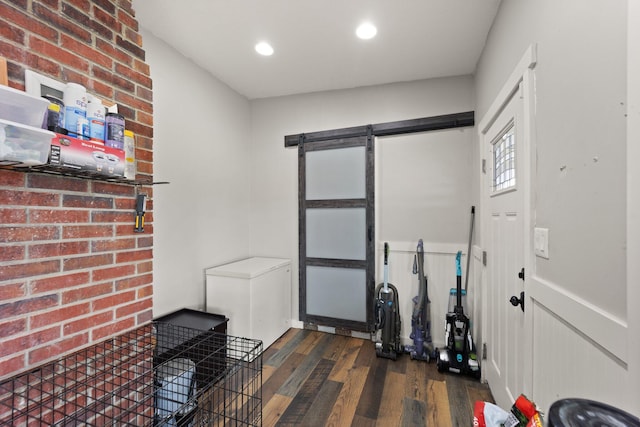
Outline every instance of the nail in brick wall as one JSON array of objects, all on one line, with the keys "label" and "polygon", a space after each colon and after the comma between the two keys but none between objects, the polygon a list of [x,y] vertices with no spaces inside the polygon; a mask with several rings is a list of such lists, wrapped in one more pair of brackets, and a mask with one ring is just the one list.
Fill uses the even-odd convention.
[{"label": "nail in brick wall", "polygon": [[[0,341],[0,379],[6,378],[94,343],[147,323],[152,319],[153,205],[152,188],[0,169]],[[84,84],[88,92],[108,101],[117,103],[126,121],[126,127],[136,134],[137,179],[151,181],[153,172],[153,127],[152,82],[131,0],[0,0],[0,56],[6,58],[10,86],[24,91],[24,72],[29,69],[63,82]],[[133,233],[135,198],[137,193],[148,194],[144,233]]]}]

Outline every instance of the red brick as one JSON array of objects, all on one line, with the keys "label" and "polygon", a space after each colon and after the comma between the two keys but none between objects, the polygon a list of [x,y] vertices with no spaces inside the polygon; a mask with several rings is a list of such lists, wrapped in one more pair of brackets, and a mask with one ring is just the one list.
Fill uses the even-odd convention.
[{"label": "red brick", "polygon": [[69,50],[74,53],[83,57],[106,68],[111,68],[113,65],[113,60],[108,56],[97,50],[90,45],[80,42],[75,39],[63,34],[60,39],[61,43],[61,47]]},{"label": "red brick", "polygon": [[92,252],[95,253],[109,251],[116,251],[121,250],[132,249],[136,247],[136,240],[134,239],[124,238],[126,239],[97,240],[91,242],[92,248]]},{"label": "red brick", "polygon": [[116,184],[112,183],[97,181],[92,182],[93,188],[93,192],[101,194],[105,194],[121,196],[125,196],[134,197],[136,193],[135,187],[128,185]]},{"label": "red brick", "polygon": [[77,178],[67,177],[54,175],[38,174],[28,174],[28,187],[35,188],[50,189],[70,191],[81,192],[87,192],[89,187],[88,181]]},{"label": "red brick", "polygon": [[55,29],[48,26],[34,18],[3,3],[0,3],[0,14],[7,22],[11,22],[13,23],[23,30],[37,34],[49,40],[57,41],[58,33]]},{"label": "red brick", "polygon": [[90,304],[88,303],[83,303],[72,306],[67,306],[53,310],[49,310],[45,313],[30,316],[30,328],[37,328],[56,323],[82,316],[90,312]]},{"label": "red brick", "polygon": [[72,242],[63,242],[34,245],[29,245],[29,258],[33,259],[53,257],[83,254],[89,253],[89,242],[83,241],[74,241]]},{"label": "red brick", "polygon": [[94,329],[91,334],[92,340],[95,341],[100,340],[107,337],[112,336],[131,328],[135,326],[135,318],[127,318],[118,322]]},{"label": "red brick", "polygon": [[[80,273],[67,274],[43,279],[31,280],[30,293],[35,294],[54,291],[73,287],[88,283],[90,276],[90,272],[78,272]],[[69,302],[64,299],[64,293],[62,303],[65,304]]]},{"label": "red brick", "polygon": [[101,281],[118,278],[130,276],[135,274],[135,265],[125,265],[123,266],[119,266],[98,270],[94,270],[92,274],[93,281]]},{"label": "red brick", "polygon": [[55,58],[55,60],[64,65],[68,65],[83,72],[87,73],[89,69],[89,63],[84,59],[64,49],[62,49],[54,45],[39,38],[33,36],[29,38],[29,46],[32,52],[39,53],[51,58]]},{"label": "red brick", "polygon": [[129,41],[124,39],[120,36],[116,36],[116,45],[120,47],[129,52],[141,60],[145,60],[145,51],[140,47]]},{"label": "red brick", "polygon": [[0,361],[0,379],[10,375],[24,370],[25,366],[25,357],[23,353],[12,358]]},{"label": "red brick", "polygon": [[25,283],[14,283],[12,284],[0,285],[0,301],[5,301],[11,299],[17,298],[24,297],[26,288]]},{"label": "red brick", "polygon": [[47,295],[45,296],[37,297],[28,299],[24,299],[10,303],[0,305],[0,318],[5,319],[11,317],[28,314],[35,311],[42,310],[56,306],[59,301],[58,295]]},{"label": "red brick", "polygon": [[26,251],[25,246],[8,246],[4,247],[0,247],[0,262],[17,261],[22,261],[25,259]]},{"label": "red brick", "polygon": [[146,88],[151,88],[152,84],[152,81],[150,77],[129,67],[122,64],[116,63],[115,68],[116,73],[120,74],[128,79],[133,81]]},{"label": "red brick", "polygon": [[118,19],[130,28],[136,31],[138,31],[138,25],[139,25],[136,19],[131,15],[125,11],[122,10],[118,10],[117,17],[118,15]]},{"label": "red brick", "polygon": [[55,226],[26,226],[22,227],[0,227],[0,241],[5,243],[10,242],[16,243],[17,242],[35,241],[42,240],[54,240],[59,238],[60,232],[59,227]]},{"label": "red brick", "polygon": [[143,236],[138,238],[137,247],[140,248],[151,248],[153,245],[153,236]]},{"label": "red brick", "polygon": [[153,274],[142,274],[144,275],[139,275],[135,277],[124,279],[118,280],[116,283],[116,290],[119,291],[133,288],[142,286],[153,283]]},{"label": "red brick", "polygon": [[26,331],[27,323],[26,318],[22,318],[0,323],[0,336],[4,339],[9,336],[18,334],[22,332]]},{"label": "red brick", "polygon": [[114,92],[113,87],[104,83],[100,82],[96,80],[92,80],[90,84],[88,89],[96,93],[96,95],[103,98],[103,101],[109,102],[113,97]]},{"label": "red brick", "polygon": [[0,208],[0,224],[15,224],[26,223],[27,217],[27,210],[23,208],[6,208],[4,209]]},{"label": "red brick", "polygon": [[140,325],[144,324],[153,320],[153,311],[151,310],[147,310],[147,311],[139,313],[137,316],[137,323]]},{"label": "red brick", "polygon": [[56,326],[45,330],[39,331],[26,335],[7,340],[3,340],[3,344],[0,347],[0,357],[2,357],[23,351],[30,348],[35,347],[44,343],[49,343],[60,337],[60,327]]},{"label": "red brick", "polygon": [[87,225],[73,226],[67,225],[69,226],[63,226],[62,237],[65,239],[99,238],[110,237],[114,235],[114,228],[110,225]]},{"label": "red brick", "polygon": [[33,6],[33,10],[34,14],[42,19],[53,27],[72,35],[79,39],[87,42],[91,42],[91,33],[87,30],[59,14],[59,11],[51,10],[48,7],[34,3]]},{"label": "red brick", "polygon": [[141,99],[134,96],[129,93],[127,93],[120,91],[116,91],[115,96],[116,101],[135,108],[135,109],[144,111],[148,113],[153,113],[153,108],[152,103]]},{"label": "red brick", "polygon": [[0,19],[0,37],[22,45],[26,44],[25,43],[25,34],[23,30],[14,26],[7,22],[3,19]]},{"label": "red brick", "polygon": [[89,0],[65,0],[68,2],[74,5],[81,10],[85,12],[89,12],[90,10],[90,4]]},{"label": "red brick", "polygon": [[101,283],[103,284],[92,285],[66,291],[62,293],[62,304],[67,304],[78,301],[82,300],[86,300],[94,298],[112,293],[114,288],[111,283]]},{"label": "red brick", "polygon": [[16,264],[0,266],[0,276],[1,280],[5,281],[41,275],[55,273],[60,271],[60,261],[56,260],[52,260],[50,261],[46,261],[31,263]]},{"label": "red brick", "polygon": [[[150,149],[146,149],[141,147],[143,144],[140,137],[137,137],[136,143],[137,142],[136,156],[136,160],[141,161],[152,162],[153,158],[153,153]],[[145,141],[152,141],[152,140],[148,138],[144,138]]]},{"label": "red brick", "polygon": [[102,223],[129,222],[133,224],[135,217],[133,212],[109,211],[94,211],[91,215],[91,221],[95,223]]},{"label": "red brick", "polygon": [[63,207],[71,207],[93,209],[109,209],[113,208],[113,198],[109,197],[103,197],[87,195],[73,195],[67,194],[63,196],[62,203]]},{"label": "red brick", "polygon": [[63,210],[57,209],[59,210],[52,209],[42,210],[30,209],[29,219],[30,223],[81,223],[89,221],[89,212],[85,210],[69,210],[67,209]]},{"label": "red brick", "polygon": [[[99,8],[94,7],[93,12],[94,17],[100,22],[108,27],[113,29],[116,32],[121,32],[121,23],[116,19],[115,14],[115,10],[108,11],[108,12]],[[101,7],[108,6],[107,2],[102,2]]]},{"label": "red brick", "polygon": [[141,123],[148,126],[153,126],[153,115],[138,110],[137,115],[137,120]]},{"label": "red brick", "polygon": [[108,0],[93,0],[94,6],[94,14],[97,6],[101,8],[110,15],[115,16],[116,12],[116,3],[112,1]]},{"label": "red brick", "polygon": [[5,190],[0,190],[0,199],[5,206],[60,206],[60,199],[59,195],[55,194],[33,192]]},{"label": "red brick", "polygon": [[153,254],[152,250],[148,249],[135,251],[125,252],[120,252],[116,254],[116,263],[120,264],[121,263],[125,263],[133,261],[137,261],[151,259],[153,258]]},{"label": "red brick", "polygon": [[63,335],[72,335],[95,327],[101,325],[106,324],[113,321],[113,311],[109,311],[96,314],[67,323],[63,325]]},{"label": "red brick", "polygon": [[[16,187],[24,185],[26,174],[22,172],[18,172],[14,171],[0,169],[0,186],[16,186]],[[2,9],[2,3],[0,3],[0,13]],[[2,46],[0,43],[0,49]]]},{"label": "red brick", "polygon": [[69,351],[80,347],[89,343],[89,333],[74,336],[69,338],[54,342],[48,345],[32,350],[28,353],[28,361],[30,365],[34,365],[56,357]]},{"label": "red brick", "polygon": [[121,318],[129,316],[143,311],[152,308],[152,302],[151,298],[150,298],[120,307],[116,308],[116,318]]},{"label": "red brick", "polygon": [[94,255],[74,258],[67,258],[63,260],[63,271],[68,271],[80,269],[89,268],[112,264],[113,262],[113,254],[102,254],[98,255]]},{"label": "red brick", "polygon": [[98,66],[93,66],[91,70],[92,74],[95,78],[113,86],[117,86],[117,87],[129,92],[133,92],[135,89],[135,84],[132,82],[118,75],[112,71]]},{"label": "red brick", "polygon": [[153,102],[153,92],[150,88],[146,88],[139,85],[136,89],[136,95],[137,97],[149,102]]},{"label": "red brick", "polygon": [[126,64],[130,64],[132,61],[132,57],[127,53],[112,44],[99,38],[96,41],[96,46],[99,50],[103,52],[113,59]]},{"label": "red brick", "polygon": [[137,298],[140,299],[147,297],[149,297],[153,295],[153,287],[154,286],[150,285],[149,286],[145,286],[137,290]]},{"label": "red brick", "polygon": [[62,70],[62,80],[77,83],[82,85],[86,87],[91,92],[91,81],[88,75],[68,67],[64,66],[64,64],[60,64],[63,65]]},{"label": "red brick", "polygon": [[143,161],[145,159],[137,158],[137,162],[136,166],[137,170],[137,173],[141,174],[145,174],[152,175],[153,173],[153,167],[152,163]]},{"label": "red brick", "polygon": [[148,273],[153,271],[153,261],[145,261],[147,262],[142,262],[137,264],[137,273],[139,274]]},{"label": "red brick", "polygon": [[96,300],[92,302],[93,312],[106,309],[111,308],[115,306],[120,305],[133,301],[135,298],[135,291],[127,291],[118,293],[102,298]]},{"label": "red brick", "polygon": [[121,210],[125,210],[134,211],[136,207],[136,199],[132,198],[118,198],[116,199],[115,200],[115,208]]}]

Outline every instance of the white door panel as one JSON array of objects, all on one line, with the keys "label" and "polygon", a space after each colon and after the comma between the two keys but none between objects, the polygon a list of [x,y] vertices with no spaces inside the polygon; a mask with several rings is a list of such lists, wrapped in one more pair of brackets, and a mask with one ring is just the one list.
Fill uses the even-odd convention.
[{"label": "white door panel", "polygon": [[486,317],[487,325],[487,362],[485,366],[485,376],[490,385],[498,406],[509,408],[524,388],[524,356],[525,340],[530,338],[526,334],[524,313],[519,306],[514,306],[509,302],[512,296],[519,298],[524,288],[524,281],[517,276],[524,266],[524,189],[527,183],[523,182],[524,157],[522,124],[523,108],[522,100],[517,90],[483,137],[484,156],[487,160],[484,198],[485,212],[488,218],[486,222],[487,250],[488,254],[487,263]]}]

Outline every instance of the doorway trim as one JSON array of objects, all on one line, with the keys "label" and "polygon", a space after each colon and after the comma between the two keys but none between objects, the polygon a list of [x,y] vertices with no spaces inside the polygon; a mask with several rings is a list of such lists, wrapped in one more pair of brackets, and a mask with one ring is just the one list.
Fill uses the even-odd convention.
[{"label": "doorway trim", "polygon": [[[486,134],[505,106],[522,86],[520,93],[523,99],[523,148],[525,160],[522,191],[524,191],[523,221],[524,233],[523,237],[524,251],[523,257],[525,272],[524,288],[526,300],[525,305],[530,307],[531,293],[528,285],[535,268],[532,247],[532,235],[535,222],[535,209],[534,190],[535,182],[532,175],[536,168],[535,143],[536,139],[535,126],[535,97],[534,76],[533,71],[537,63],[537,44],[531,44],[526,50],[521,58],[478,125],[478,141],[481,154]],[[523,365],[523,380],[524,388],[523,393],[530,395],[533,387],[533,365],[532,352],[533,312],[530,308],[525,311],[525,328],[526,332]],[[481,186],[482,193],[480,207],[480,228],[481,240],[484,246],[488,227],[489,216],[483,203],[485,187]],[[482,300],[482,338],[487,337],[486,283],[483,283]],[[480,169],[480,182],[484,182],[483,176],[484,172]]]}]

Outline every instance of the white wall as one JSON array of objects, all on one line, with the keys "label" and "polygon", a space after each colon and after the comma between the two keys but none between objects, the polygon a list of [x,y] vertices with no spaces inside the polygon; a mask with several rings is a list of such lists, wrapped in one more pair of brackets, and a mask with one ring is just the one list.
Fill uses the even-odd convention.
[{"label": "white wall", "polygon": [[628,227],[627,234],[628,250],[627,261],[627,275],[628,333],[629,353],[631,360],[629,367],[630,377],[629,381],[630,387],[629,394],[635,397],[635,406],[631,408],[636,414],[640,415],[640,359],[640,326],[640,311],[637,306],[640,299],[640,265],[637,261],[640,257],[640,170],[637,166],[640,162],[640,15],[640,2],[629,0],[628,36],[627,41],[628,62],[627,101],[628,108],[627,141],[627,193],[628,197],[627,214]]},{"label": "white wall", "polygon": [[154,315],[158,316],[183,307],[196,307],[204,305],[204,269],[216,265],[251,255],[251,238],[249,222],[250,194],[250,107],[248,101],[150,33],[143,30],[142,35],[153,82],[154,110],[154,181],[170,181],[169,185],[156,185],[153,189],[154,269]]},{"label": "white wall", "polygon": [[626,245],[627,171],[626,167],[627,135],[626,125],[627,97],[627,1],[612,2],[604,0],[527,0],[523,1],[503,1],[491,31],[476,73],[476,117],[482,117],[528,46],[537,43],[538,61],[535,70],[536,170],[533,175],[535,194],[534,218],[536,226],[549,228],[549,260],[536,257],[534,274],[527,283],[527,291],[533,299],[533,369],[532,390],[525,390],[545,409],[560,397],[579,396],[600,400],[637,413],[638,394],[630,393],[629,367],[640,363],[637,345],[632,353],[628,352]]},{"label": "white wall", "polygon": [[[251,102],[251,166],[252,176],[251,219],[252,251],[255,255],[284,257],[292,260],[293,273],[292,317],[298,320],[298,237],[297,148],[284,148],[285,135],[469,111],[473,109],[473,90],[471,77],[456,77],[336,91],[256,100]],[[449,188],[462,189],[470,185],[470,175],[466,170],[471,157],[460,154],[466,144],[471,149],[470,128],[418,136],[399,138],[378,138],[376,144],[388,158],[384,167],[402,167],[409,146],[423,142],[421,155],[416,157],[418,165],[424,172],[413,176],[425,178],[422,189],[418,183],[407,181],[407,186],[397,185],[397,196],[405,200],[415,198],[418,208],[424,207],[424,217],[408,223],[391,231],[378,227],[377,239],[398,240],[432,238],[438,241],[465,242],[468,231],[468,216],[469,192],[460,190],[460,194],[448,194],[446,208],[437,210],[437,201],[420,201],[420,197],[437,192],[426,179],[435,168],[450,177]],[[389,217],[393,220],[393,209],[382,207]],[[410,322],[410,313],[402,313],[403,322]],[[425,155],[424,152],[439,153],[438,157]],[[404,294],[400,297],[409,300],[413,295]],[[400,157],[393,160],[394,153]],[[458,206],[465,206],[458,212]]]}]

